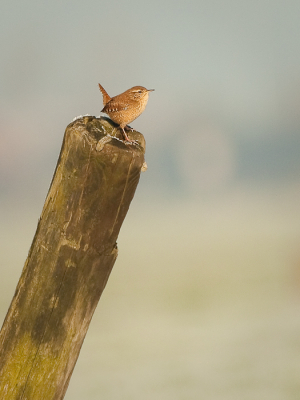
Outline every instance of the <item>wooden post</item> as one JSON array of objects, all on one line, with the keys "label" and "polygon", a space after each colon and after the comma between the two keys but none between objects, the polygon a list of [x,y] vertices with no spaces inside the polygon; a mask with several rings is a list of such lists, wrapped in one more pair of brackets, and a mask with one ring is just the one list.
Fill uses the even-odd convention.
[{"label": "wooden post", "polygon": [[130,136],[137,144],[126,144],[114,136],[122,137],[118,130],[109,119],[102,118],[88,117],[81,117],[67,127],[59,159],[38,225],[34,239],[14,296],[0,333],[0,400],[58,400],[63,399],[73,370],[93,314],[117,256],[117,247],[116,242],[119,231],[135,192],[144,160],[145,142],[143,136],[137,132],[132,132]]}]

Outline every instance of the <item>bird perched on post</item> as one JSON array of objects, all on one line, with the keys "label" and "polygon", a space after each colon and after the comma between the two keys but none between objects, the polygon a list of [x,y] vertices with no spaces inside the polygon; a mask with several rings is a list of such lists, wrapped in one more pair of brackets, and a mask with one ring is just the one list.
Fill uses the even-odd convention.
[{"label": "bird perched on post", "polygon": [[103,102],[104,108],[100,111],[106,113],[110,117],[112,121],[119,125],[124,135],[125,141],[132,142],[128,137],[125,131],[125,128],[132,129],[126,126],[137,118],[145,109],[149,96],[149,92],[154,91],[154,89],[149,90],[144,87],[140,86],[135,86],[120,94],[111,98],[100,84],[98,84],[103,96]]}]

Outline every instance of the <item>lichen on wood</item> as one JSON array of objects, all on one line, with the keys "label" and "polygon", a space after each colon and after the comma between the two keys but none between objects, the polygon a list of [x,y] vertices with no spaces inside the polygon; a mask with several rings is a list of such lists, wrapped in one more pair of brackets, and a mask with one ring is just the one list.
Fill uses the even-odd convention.
[{"label": "lichen on wood", "polygon": [[71,123],[66,130],[61,152],[30,251],[0,334],[0,399],[5,400],[58,400],[63,399],[91,319],[117,256],[117,237],[136,189],[144,161],[145,143],[143,135],[134,131],[129,134],[134,143],[128,144],[123,142],[121,132],[109,119],[86,116]]}]

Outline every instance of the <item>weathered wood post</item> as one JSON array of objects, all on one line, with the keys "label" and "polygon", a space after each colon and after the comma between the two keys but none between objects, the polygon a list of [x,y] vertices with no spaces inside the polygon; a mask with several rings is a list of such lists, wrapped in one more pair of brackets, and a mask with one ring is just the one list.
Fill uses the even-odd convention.
[{"label": "weathered wood post", "polygon": [[38,225],[34,239],[14,296],[0,334],[0,400],[58,400],[63,399],[91,319],[117,256],[117,247],[116,242],[119,231],[135,192],[144,160],[145,142],[143,136],[137,132],[131,132],[130,137],[138,142],[132,146],[110,136],[119,135],[119,130],[107,119],[88,116],[77,120],[67,127],[62,148],[56,169]]}]

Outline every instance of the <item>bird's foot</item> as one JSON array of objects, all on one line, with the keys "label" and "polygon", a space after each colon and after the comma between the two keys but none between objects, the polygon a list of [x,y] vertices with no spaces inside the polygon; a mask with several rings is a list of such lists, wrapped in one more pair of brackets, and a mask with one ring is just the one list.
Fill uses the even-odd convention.
[{"label": "bird's foot", "polygon": [[126,133],[124,128],[121,128],[123,133],[125,144],[136,144],[138,143],[134,140],[129,139],[128,135]]}]

